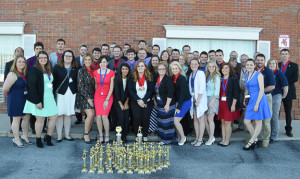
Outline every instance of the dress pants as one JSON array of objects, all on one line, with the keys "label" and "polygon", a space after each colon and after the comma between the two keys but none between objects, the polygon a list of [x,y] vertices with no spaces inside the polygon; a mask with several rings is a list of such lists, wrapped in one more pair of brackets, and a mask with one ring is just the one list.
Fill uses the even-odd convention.
[{"label": "dress pants", "polygon": [[115,119],[117,120],[116,125],[117,126],[121,126],[122,128],[122,138],[125,138],[127,136],[129,128],[129,109],[123,111],[120,106],[118,102],[114,100],[113,107],[115,111],[116,117]]},{"label": "dress pants", "polygon": [[[271,132],[271,118],[267,119],[264,119],[262,122],[262,126],[261,137],[263,142],[268,143],[269,143]],[[269,107],[271,114],[272,116],[272,96],[271,94],[267,94],[266,97],[267,98]]]},{"label": "dress pants", "polygon": [[286,120],[286,125],[285,127],[286,133],[291,133],[292,131],[291,123],[292,121],[291,110],[292,112],[292,99],[283,99],[283,103],[285,112]]},{"label": "dress pants", "polygon": [[142,131],[143,137],[147,137],[148,136],[148,132],[150,120],[150,117],[153,106],[153,102],[152,100],[148,102],[147,101],[147,106],[146,108],[142,108],[138,105],[137,101],[131,101],[131,105],[133,116],[133,123],[134,133],[137,134],[139,126],[143,127],[142,128]]}]

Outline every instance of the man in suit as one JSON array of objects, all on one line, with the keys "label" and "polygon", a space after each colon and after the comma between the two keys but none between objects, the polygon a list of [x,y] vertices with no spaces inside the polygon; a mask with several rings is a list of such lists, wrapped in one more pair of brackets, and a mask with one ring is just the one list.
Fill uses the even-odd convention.
[{"label": "man in suit", "polygon": [[139,49],[136,54],[135,60],[138,61],[139,59],[138,55],[138,51],[141,49],[145,49],[146,51],[146,55],[148,55],[144,58],[151,57],[152,57],[152,53],[148,52],[147,51],[147,44],[145,40],[140,40],[138,44],[138,49]]},{"label": "man in suit", "polygon": [[51,63],[52,69],[59,61],[60,59],[61,61],[61,57],[64,51],[65,47],[65,40],[63,39],[58,39],[57,42],[57,51],[52,53],[49,55],[49,59]]},{"label": "man in suit", "polygon": [[120,46],[116,45],[113,49],[113,51],[114,59],[110,61],[109,60],[108,67],[109,69],[114,70],[116,74],[120,71],[121,64],[126,62],[126,60],[122,59],[122,48]]},{"label": "man in suit", "polygon": [[[5,66],[4,77],[4,82],[8,74],[9,73],[14,61],[15,60],[10,60],[12,61],[6,62]],[[21,47],[17,47],[14,52],[14,58],[18,56],[24,56],[24,51]],[[13,118],[11,116],[10,119],[11,125],[12,123]],[[20,130],[21,128],[21,122],[20,124]],[[12,133],[12,130],[9,131]]]},{"label": "man in suit", "polygon": [[[80,49],[79,50],[80,56],[77,57],[76,60],[80,69],[82,67],[84,66],[83,57],[88,51],[88,49],[86,45],[81,45]],[[79,124],[81,123],[83,118],[81,113],[79,113],[75,112],[75,115],[77,119],[75,122],[75,124]]]},{"label": "man in suit", "polygon": [[77,57],[76,60],[79,66],[79,67],[83,67],[84,66],[83,57],[88,51],[88,49],[86,45],[81,45],[80,49],[79,50],[80,56]]},{"label": "man in suit", "polygon": [[282,60],[282,62],[278,64],[280,68],[280,69],[285,75],[288,81],[289,86],[288,91],[287,97],[283,99],[283,103],[286,117],[286,124],[285,128],[286,132],[286,135],[290,137],[293,137],[291,124],[292,118],[291,114],[292,106],[292,100],[296,99],[296,94],[295,83],[298,82],[298,77],[299,73],[298,64],[294,63],[289,60],[290,58],[290,54],[288,49],[282,49],[280,53]]},{"label": "man in suit", "polygon": [[[236,51],[232,51],[230,54],[230,58],[235,57],[237,59],[238,59],[238,53]],[[237,66],[242,66],[240,65],[242,64],[237,61]]]}]

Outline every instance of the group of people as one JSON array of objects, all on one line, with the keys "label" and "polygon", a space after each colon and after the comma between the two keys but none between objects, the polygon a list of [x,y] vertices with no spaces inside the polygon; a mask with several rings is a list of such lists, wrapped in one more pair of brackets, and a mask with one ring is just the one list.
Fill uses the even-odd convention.
[{"label": "group of people", "polygon": [[[212,145],[215,141],[215,133],[222,133],[222,141],[217,144],[223,147],[229,146],[232,132],[232,122],[236,120],[239,126],[236,130],[242,130],[245,125],[251,136],[243,150],[255,149],[258,144],[258,137],[261,133],[262,147],[266,147],[278,139],[279,125],[279,113],[282,100],[286,116],[286,134],[292,138],[291,116],[292,100],[296,98],[295,87],[294,83],[298,81],[298,64],[289,61],[290,53],[288,49],[281,50],[282,62],[278,63],[276,59],[269,59],[265,67],[266,60],[264,54],[256,53],[253,60],[244,54],[240,57],[242,63],[238,63],[238,54],[234,51],[230,52],[229,62],[224,62],[224,54],[221,49],[200,52],[196,51],[192,52],[189,45],[183,46],[181,55],[180,50],[169,47],[160,54],[160,48],[157,44],[152,46],[152,54],[147,51],[147,43],[143,40],[139,40],[137,53],[128,43],[122,47],[114,43],[110,45],[102,43],[101,48],[94,48],[90,54],[86,45],[82,45],[79,50],[80,56],[75,58],[73,51],[65,49],[65,43],[64,39],[57,39],[57,51],[48,55],[40,41],[34,44],[35,56],[25,60],[23,48],[16,48],[15,53],[15,60],[6,64],[4,91],[7,95],[7,102],[8,114],[12,119],[13,143],[19,147],[24,147],[23,143],[32,144],[28,138],[29,123],[34,123],[33,130],[36,134],[36,145],[42,149],[43,145],[41,134],[45,126],[45,119],[49,119],[44,140],[48,146],[52,146],[51,136],[55,128],[57,132],[57,142],[64,140],[74,140],[70,137],[71,117],[75,114],[77,118],[76,125],[82,121],[82,115],[85,115],[84,134],[84,142],[92,143],[89,135],[95,116],[99,135],[100,142],[109,143],[109,129],[118,126],[122,126],[122,141],[127,142],[126,136],[132,126],[134,134],[138,133],[139,126],[142,126],[143,141],[148,141],[147,134],[156,132],[159,140],[165,144],[176,143],[183,146],[187,140],[186,136],[190,131],[190,118],[195,132],[195,140],[190,144],[199,148],[204,142],[203,137],[206,129],[208,137],[204,145]],[[23,136],[19,136],[20,122],[22,118]],[[256,121],[254,126],[251,121]]]}]

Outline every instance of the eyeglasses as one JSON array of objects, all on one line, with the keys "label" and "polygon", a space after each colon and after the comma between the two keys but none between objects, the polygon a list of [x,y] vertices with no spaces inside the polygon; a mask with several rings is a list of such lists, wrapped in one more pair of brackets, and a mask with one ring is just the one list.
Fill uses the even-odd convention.
[{"label": "eyeglasses", "polygon": [[39,59],[47,59],[47,57],[39,57]]},{"label": "eyeglasses", "polygon": [[158,70],[162,71],[167,69],[163,68],[159,68]]},{"label": "eyeglasses", "polygon": [[72,58],[72,56],[65,55],[65,57]]}]

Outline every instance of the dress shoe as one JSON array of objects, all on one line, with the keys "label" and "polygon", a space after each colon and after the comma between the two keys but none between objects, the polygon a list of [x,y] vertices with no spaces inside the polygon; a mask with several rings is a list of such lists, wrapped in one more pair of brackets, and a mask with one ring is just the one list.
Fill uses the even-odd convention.
[{"label": "dress shoe", "polygon": [[38,148],[44,148],[44,146],[42,142],[41,138],[36,138],[36,144]]},{"label": "dress shoe", "polygon": [[24,143],[23,145],[21,141],[16,141],[13,137],[12,141],[15,147],[22,148],[26,147],[25,146]]},{"label": "dress shoe", "polygon": [[263,149],[264,148],[268,148],[269,144],[269,142],[267,141],[263,141],[262,144]]},{"label": "dress shoe", "polygon": [[28,139],[28,137],[26,141],[25,137],[21,136],[21,138],[26,144],[30,145],[34,144]]},{"label": "dress shoe", "polygon": [[73,141],[74,139],[70,137],[71,138],[68,138],[64,137],[64,140]]},{"label": "dress shoe", "polygon": [[222,147],[226,147],[230,145],[230,143],[226,144],[228,145],[220,144],[220,143],[218,144]]},{"label": "dress shoe", "polygon": [[274,139],[270,139],[269,144],[274,144],[272,143],[278,142]]},{"label": "dress shoe", "polygon": [[57,139],[56,141],[57,143],[61,143],[62,141],[62,139]]},{"label": "dress shoe", "polygon": [[289,137],[293,137],[293,134],[291,132],[287,132],[286,135]]},{"label": "dress shoe", "polygon": [[205,141],[205,145],[212,145],[215,141],[215,137],[214,137],[210,139],[206,142]]},{"label": "dress shoe", "polygon": [[80,124],[82,121],[82,119],[77,119],[75,122],[75,124]]},{"label": "dress shoe", "polygon": [[181,146],[185,144],[184,143],[186,142],[186,137],[184,137],[184,139],[177,144]]},{"label": "dress shoe", "polygon": [[50,146],[54,146],[52,142],[51,141],[51,136],[47,134],[46,134],[44,138],[44,143],[45,141],[47,145]]},{"label": "dress shoe", "polygon": [[248,142],[248,143],[244,148],[243,146],[243,150],[254,150],[255,148],[255,144],[256,146],[255,142],[252,143]]}]

